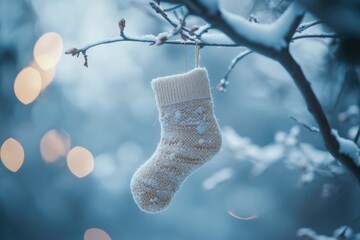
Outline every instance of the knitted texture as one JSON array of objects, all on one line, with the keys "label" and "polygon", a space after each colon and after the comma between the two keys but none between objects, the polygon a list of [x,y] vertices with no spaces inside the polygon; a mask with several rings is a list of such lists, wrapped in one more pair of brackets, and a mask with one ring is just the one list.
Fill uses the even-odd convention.
[{"label": "knitted texture", "polygon": [[140,209],[146,212],[155,213],[166,209],[174,195],[184,181],[193,171],[197,169],[213,157],[219,150],[221,146],[221,137],[219,128],[213,112],[213,103],[211,97],[207,71],[202,68],[197,68],[185,74],[180,74],[156,79],[152,81],[152,87],[154,91],[159,112],[159,117],[161,129],[161,139],[156,150],[149,160],[142,165],[135,173],[131,181],[131,188],[134,199]]}]

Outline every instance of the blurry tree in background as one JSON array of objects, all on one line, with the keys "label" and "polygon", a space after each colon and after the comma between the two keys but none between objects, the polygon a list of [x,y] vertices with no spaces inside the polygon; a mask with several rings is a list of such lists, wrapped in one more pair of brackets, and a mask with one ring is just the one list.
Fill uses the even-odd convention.
[{"label": "blurry tree in background", "polygon": [[[0,171],[0,239],[208,239],[359,239],[359,191],[360,169],[359,159],[360,93],[360,5],[358,1],[290,0],[223,0],[109,1],[105,2],[74,0],[61,1],[29,0],[0,0],[0,155],[3,166]],[[139,211],[132,200],[128,185],[132,174],[151,154],[159,138],[156,109],[149,82],[152,78],[185,71],[193,67],[198,60],[209,72],[212,86],[217,86],[213,93],[217,116],[223,131],[224,149],[218,156],[189,179],[166,212],[156,215],[148,215]],[[63,57],[64,47],[70,55],[84,57],[86,68],[81,68],[73,58]],[[68,48],[93,40],[100,41],[82,47]],[[201,59],[194,58],[199,50]],[[98,45],[118,43],[110,46]]]}]

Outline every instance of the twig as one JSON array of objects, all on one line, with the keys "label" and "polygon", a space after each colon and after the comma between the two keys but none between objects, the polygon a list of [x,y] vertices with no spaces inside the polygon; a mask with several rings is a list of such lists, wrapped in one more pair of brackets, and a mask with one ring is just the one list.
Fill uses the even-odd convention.
[{"label": "twig", "polygon": [[298,33],[300,33],[309,28],[316,25],[323,23],[321,20],[314,20],[316,21],[308,22],[304,23],[299,26],[296,31]]},{"label": "twig", "polygon": [[167,12],[175,10],[184,6],[184,4],[180,4],[176,5],[176,6],[165,9],[162,10],[165,12]]},{"label": "twig", "polygon": [[[100,45],[109,44],[117,42],[134,42],[149,43],[150,45],[154,45],[156,41],[156,36],[150,35],[143,37],[134,37],[123,35],[124,36],[119,36],[98,41],[78,49],[72,48],[66,51],[66,54],[71,54],[70,50],[76,49],[75,55],[82,52],[86,51],[92,48]],[[211,47],[243,47],[243,44],[231,43],[216,43],[208,42],[201,39],[198,43],[199,46],[204,47],[206,46]],[[188,40],[185,41],[181,40],[170,40],[165,42],[162,44],[173,45],[196,45],[194,41]],[[291,40],[295,40],[307,38],[317,38],[319,37],[324,38],[328,37],[323,34],[316,35],[312,34],[310,35],[306,35],[295,37]],[[334,36],[328,36],[332,38]]]},{"label": "twig", "polygon": [[[161,15],[169,24],[175,28],[179,25],[174,21],[175,20],[170,19],[168,15],[165,13],[164,9],[163,9],[154,1],[150,1],[149,3],[152,8],[153,8],[155,12]],[[196,35],[193,32],[184,26],[182,26],[181,29],[182,31],[186,32],[185,36],[188,38],[192,38],[189,36]],[[185,21],[185,20],[186,19],[182,20]]]},{"label": "twig", "polygon": [[203,34],[209,32],[207,31],[213,28],[210,24],[206,24],[198,28],[195,32],[195,34],[199,37],[201,37]]},{"label": "twig", "polygon": [[289,116],[290,118],[300,125],[304,127],[310,131],[311,132],[319,133],[319,129],[317,127],[311,126],[308,124],[299,120],[292,116]]},{"label": "twig", "polygon": [[338,38],[338,35],[330,33],[328,34],[324,33],[322,34],[312,34],[296,36],[291,39],[291,41],[300,39],[309,38]]},{"label": "twig", "polygon": [[360,136],[360,125],[356,135],[354,139],[354,143],[357,144],[359,140]]},{"label": "twig", "polygon": [[228,77],[238,62],[245,57],[253,52],[252,50],[246,49],[243,51],[234,58],[228,68],[228,70],[223,78],[223,80],[222,78],[217,86],[217,90],[222,92],[226,91],[226,88],[228,84]]},{"label": "twig", "polygon": [[155,10],[155,12],[159,14],[169,23],[174,27],[178,26],[177,25],[173,20],[171,20],[161,7],[154,1],[150,1],[149,3],[151,7]]}]

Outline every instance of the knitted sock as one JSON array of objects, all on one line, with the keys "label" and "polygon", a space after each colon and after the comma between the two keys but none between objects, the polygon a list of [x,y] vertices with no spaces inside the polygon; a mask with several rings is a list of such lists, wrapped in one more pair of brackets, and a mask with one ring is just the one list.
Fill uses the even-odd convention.
[{"label": "knitted sock", "polygon": [[159,78],[152,81],[152,87],[155,94],[158,109],[161,128],[161,139],[155,152],[150,159],[141,166],[135,173],[131,181],[131,188],[134,199],[138,206],[145,212],[154,213],[164,210],[169,204],[174,195],[184,181],[193,171],[197,169],[213,157],[219,150],[221,146],[221,137],[219,128],[213,112],[213,104],[211,96],[208,78],[206,69],[201,68],[196,68],[189,72],[182,74]]}]

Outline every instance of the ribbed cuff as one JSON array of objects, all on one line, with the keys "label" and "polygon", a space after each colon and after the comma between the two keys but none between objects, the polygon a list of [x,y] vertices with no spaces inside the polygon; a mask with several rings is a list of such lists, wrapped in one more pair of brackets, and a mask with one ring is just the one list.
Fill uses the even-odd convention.
[{"label": "ribbed cuff", "polygon": [[163,106],[196,99],[211,98],[210,89],[207,71],[205,68],[196,68],[186,73],[163,77],[158,78],[153,80],[151,83],[156,99],[158,106]]}]

